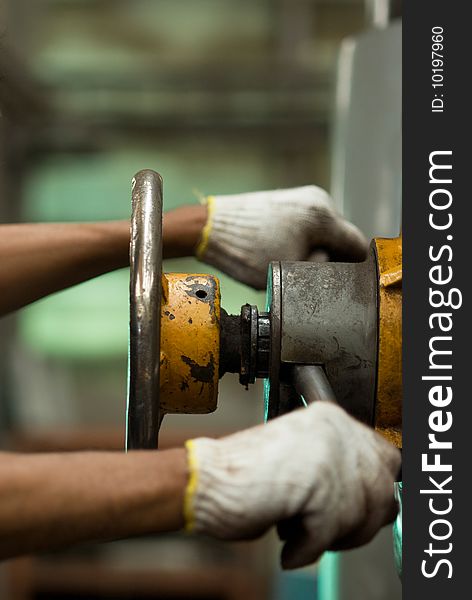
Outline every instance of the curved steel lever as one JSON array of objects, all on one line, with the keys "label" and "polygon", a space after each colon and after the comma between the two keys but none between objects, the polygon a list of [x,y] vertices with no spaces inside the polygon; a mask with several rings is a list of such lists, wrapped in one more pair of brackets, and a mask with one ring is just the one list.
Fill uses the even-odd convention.
[{"label": "curved steel lever", "polygon": [[130,316],[128,370],[128,384],[126,450],[143,449],[153,449],[157,448],[160,423],[162,419],[159,408],[160,314],[161,310],[162,250],[162,177],[152,170],[142,170],[135,175],[132,182],[132,208],[130,254]]}]

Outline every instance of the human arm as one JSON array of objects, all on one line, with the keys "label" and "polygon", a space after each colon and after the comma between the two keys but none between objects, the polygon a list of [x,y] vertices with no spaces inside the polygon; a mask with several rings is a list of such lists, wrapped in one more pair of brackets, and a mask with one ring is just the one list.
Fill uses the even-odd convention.
[{"label": "human arm", "polygon": [[[187,205],[163,214],[163,258],[197,255],[203,261],[225,272],[235,279],[262,290],[265,286],[268,262],[275,260],[309,260],[313,252],[319,249],[325,250],[333,260],[363,260],[368,244],[360,231],[334,211],[330,197],[324,190],[315,186],[223,196],[208,197],[206,205]],[[17,309],[45,296],[129,264],[129,221],[115,221],[98,223],[60,223],[0,225],[0,316]]]},{"label": "human arm", "polygon": [[[130,227],[129,220],[95,223],[66,223],[16,224],[0,225],[0,316],[22,307],[42,297],[105,273],[129,265],[129,249]],[[166,258],[192,255],[200,237],[206,218],[206,207],[199,205],[180,207],[163,215],[163,253]]]},{"label": "human arm", "polygon": [[0,560],[20,554],[53,549],[85,541],[103,541],[181,529],[184,523],[182,511],[184,491],[187,479],[187,470],[185,449],[159,451],[140,451],[126,454],[117,452],[85,452],[54,454],[20,454],[0,453]]},{"label": "human arm", "polygon": [[349,417],[341,408],[325,403],[319,403],[261,425],[217,440],[201,438],[187,442],[187,450],[137,451],[126,454],[116,453],[82,452],[69,454],[19,455],[0,453],[0,558],[56,548],[85,541],[102,541],[181,529],[186,524],[187,529],[222,539],[235,540],[255,538],[277,524],[286,542],[282,556],[283,566],[291,568],[314,562],[325,549],[344,549],[365,543],[385,524],[392,521],[396,513],[392,484],[400,466],[399,452],[376,433]]}]

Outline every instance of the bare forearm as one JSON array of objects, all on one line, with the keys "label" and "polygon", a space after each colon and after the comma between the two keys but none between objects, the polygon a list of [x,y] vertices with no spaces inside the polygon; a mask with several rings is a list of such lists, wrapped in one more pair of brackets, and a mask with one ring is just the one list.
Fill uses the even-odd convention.
[{"label": "bare forearm", "polygon": [[183,498],[187,478],[185,450],[178,449],[160,452],[108,453],[91,453],[24,455],[0,454],[0,559],[20,554],[50,549],[85,541],[100,541],[181,529],[183,525]]},{"label": "bare forearm", "polygon": [[[71,224],[61,223],[4,225],[0,226],[0,315],[8,313],[45,296],[105,273],[129,265],[129,221],[114,222]],[[192,255],[206,220],[206,208],[202,206],[186,206],[165,214],[163,224],[163,249],[165,258]]]},{"label": "bare forearm", "polygon": [[200,239],[201,235],[207,219],[207,208],[203,205],[193,205],[189,206],[184,206],[168,212],[163,215],[163,252],[164,258],[171,258],[187,256],[193,256]]},{"label": "bare forearm", "polygon": [[129,240],[129,225],[124,222],[113,223],[67,224],[33,224],[3,225],[0,229],[0,315],[21,307],[49,294],[81,282],[106,272],[127,265],[127,240]]}]

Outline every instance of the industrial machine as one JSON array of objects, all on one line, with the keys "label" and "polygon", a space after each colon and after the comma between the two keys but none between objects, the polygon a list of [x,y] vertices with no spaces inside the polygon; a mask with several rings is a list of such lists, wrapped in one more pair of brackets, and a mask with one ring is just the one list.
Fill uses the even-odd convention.
[{"label": "industrial machine", "polygon": [[402,398],[401,355],[402,238],[372,240],[366,260],[360,263],[316,262],[272,262],[268,270],[267,303],[264,312],[248,304],[243,305],[239,315],[228,315],[221,305],[218,279],[211,275],[162,273],[162,178],[156,173],[147,169],[134,176],[132,187],[132,217],[130,255],[130,333],[127,426],[127,449],[157,448],[160,423],[165,413],[208,413],[217,409],[218,381],[227,372],[239,373],[240,384],[247,387],[262,377],[265,382],[265,417],[270,419],[310,402],[320,400],[337,402],[355,417],[372,426],[397,446],[401,447],[401,402]]}]

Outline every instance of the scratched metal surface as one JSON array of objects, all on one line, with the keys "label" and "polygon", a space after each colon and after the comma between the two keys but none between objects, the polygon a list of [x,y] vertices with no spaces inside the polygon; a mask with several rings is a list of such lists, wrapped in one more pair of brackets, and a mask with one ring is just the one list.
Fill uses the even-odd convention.
[{"label": "scratched metal surface", "polygon": [[369,424],[373,424],[376,374],[377,346],[377,274],[374,254],[372,248],[366,261],[362,263],[331,263],[281,262],[279,289],[274,297],[280,297],[280,301],[271,307],[271,317],[280,320],[280,339],[271,341],[280,348],[280,387],[278,391],[272,382],[269,405],[280,403],[278,413],[282,412],[287,400],[286,377],[288,366],[295,364],[316,364],[323,365],[338,402],[356,417]]}]

